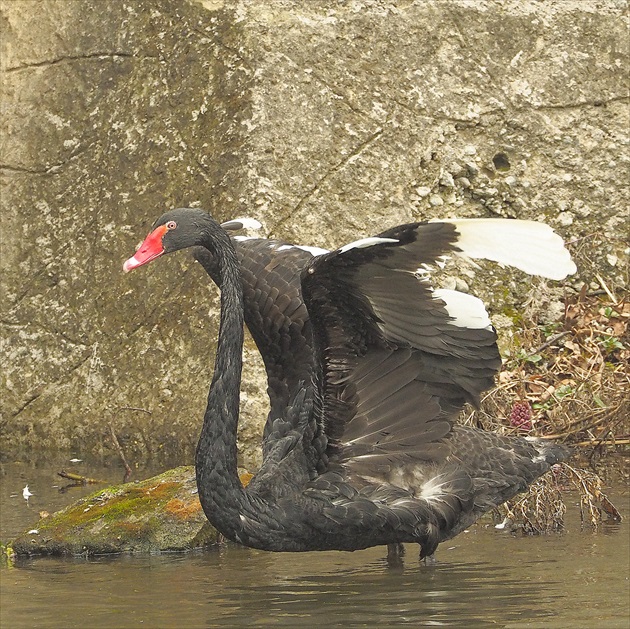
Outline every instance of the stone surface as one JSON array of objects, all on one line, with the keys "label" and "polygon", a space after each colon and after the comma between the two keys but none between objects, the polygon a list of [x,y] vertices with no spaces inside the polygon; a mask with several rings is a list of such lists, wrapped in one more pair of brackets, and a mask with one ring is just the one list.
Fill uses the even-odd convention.
[{"label": "stone surface", "polygon": [[63,510],[41,519],[30,529],[17,537],[10,545],[10,553],[17,556],[34,555],[95,555],[129,553],[153,553],[167,551],[184,551],[211,545],[218,541],[218,532],[207,522],[197,496],[194,467],[179,467],[144,481],[112,486],[79,500]]},{"label": "stone surface", "polygon": [[[571,281],[618,291],[627,286],[628,182],[627,12],[625,2],[452,0],[347,1],[119,0],[6,0],[1,3],[2,51],[2,315],[3,345],[1,447],[6,454],[34,448],[69,447],[96,451],[110,448],[110,424],[130,457],[161,453],[191,460],[209,384],[218,318],[216,291],[186,253],[168,258],[125,277],[120,266],[160,212],[171,207],[199,204],[221,219],[247,214],[262,220],[265,234],[330,248],[401,222],[438,216],[509,216],[546,220],[571,241],[580,275]],[[265,407],[260,363],[250,343],[247,347],[242,448],[244,464],[256,467],[256,441]],[[465,275],[465,284],[490,302],[493,313],[522,302],[528,288],[544,293],[546,284],[493,270],[480,277]]]}]

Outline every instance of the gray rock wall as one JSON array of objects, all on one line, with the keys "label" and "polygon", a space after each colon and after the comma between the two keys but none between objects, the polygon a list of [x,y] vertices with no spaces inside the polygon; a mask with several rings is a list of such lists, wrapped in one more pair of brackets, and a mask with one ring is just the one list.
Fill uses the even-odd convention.
[{"label": "gray rock wall", "polygon": [[[619,1],[425,1],[151,0],[6,0],[1,3],[2,53],[2,328],[3,340],[1,450],[11,456],[24,449],[71,448],[84,453],[109,448],[110,423],[129,453],[174,455],[188,461],[195,445],[210,376],[217,323],[217,292],[184,253],[124,277],[120,266],[160,213],[171,207],[199,204],[221,219],[247,214],[263,221],[265,234],[330,248],[397,223],[436,216],[507,216],[547,220],[571,241],[581,272],[572,284],[605,282],[610,290],[621,291],[628,283],[628,56],[626,3]],[[256,465],[256,439],[265,410],[260,361],[247,345],[242,448],[245,464]],[[495,273],[472,285],[500,312],[506,301],[517,304],[530,283],[520,276]]]}]

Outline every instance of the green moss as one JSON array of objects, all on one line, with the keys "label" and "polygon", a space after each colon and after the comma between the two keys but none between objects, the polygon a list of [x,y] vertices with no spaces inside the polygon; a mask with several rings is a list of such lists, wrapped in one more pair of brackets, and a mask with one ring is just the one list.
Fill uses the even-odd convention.
[{"label": "green moss", "polygon": [[154,510],[172,498],[180,486],[176,483],[168,483],[168,487],[158,488],[154,491],[140,487],[131,487],[117,494],[116,490],[109,489],[86,498],[69,508],[41,521],[38,527],[40,532],[55,531],[62,534],[69,529],[74,529],[91,525],[104,519],[107,522],[114,522],[126,517],[133,516],[137,517]]},{"label": "green moss", "polygon": [[510,319],[516,327],[522,327],[523,323],[523,314],[511,304],[503,302],[507,304],[501,309],[501,314],[502,314]]},{"label": "green moss", "polygon": [[194,470],[190,468],[177,468],[146,481],[114,486],[96,492],[54,515],[41,520],[35,527],[40,532],[36,535],[25,533],[14,541],[17,554],[88,554],[128,552],[154,552],[165,549],[183,549],[195,547],[216,541],[216,533],[197,538],[206,521],[194,490]]},{"label": "green moss", "polygon": [[10,543],[6,544],[0,543],[0,566],[8,567],[12,567],[15,554],[12,547]]}]

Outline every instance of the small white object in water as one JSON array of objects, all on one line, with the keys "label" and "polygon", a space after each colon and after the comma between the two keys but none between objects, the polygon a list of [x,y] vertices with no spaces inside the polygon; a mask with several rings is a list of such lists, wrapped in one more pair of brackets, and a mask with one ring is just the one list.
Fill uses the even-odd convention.
[{"label": "small white object in water", "polygon": [[70,462],[74,463],[78,463],[82,462],[82,460],[77,458],[72,458],[74,459],[70,459]]},{"label": "small white object in water", "polygon": [[35,495],[30,492],[29,487],[27,484],[23,489],[23,498],[28,502],[30,496]]},{"label": "small white object in water", "polygon": [[507,516],[503,521],[502,523],[495,525],[495,529],[503,530],[504,529],[508,527],[512,522]]}]

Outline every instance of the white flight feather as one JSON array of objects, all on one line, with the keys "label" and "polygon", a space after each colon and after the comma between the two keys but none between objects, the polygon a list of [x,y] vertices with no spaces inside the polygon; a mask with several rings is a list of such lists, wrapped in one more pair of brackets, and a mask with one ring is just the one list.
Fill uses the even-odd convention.
[{"label": "white flight feather", "polygon": [[293,248],[301,249],[309,253],[315,257],[324,254],[329,253],[329,250],[318,247],[302,245],[293,245],[285,244],[287,245],[282,245],[277,248],[277,251],[284,251],[289,250]]},{"label": "white flight feather", "polygon": [[444,302],[448,315],[454,319],[448,323],[460,327],[472,329],[490,329],[491,323],[488,314],[482,301],[474,296],[454,290],[448,289],[434,289],[433,295]]},{"label": "white flight feather", "polygon": [[376,245],[377,244],[398,242],[398,239],[375,237],[368,237],[347,244],[340,248],[338,252],[342,253],[346,252],[354,248],[364,248]]},{"label": "white flight feather", "polygon": [[449,223],[454,225],[459,233],[459,237],[456,243],[464,255],[474,259],[488,259],[499,263],[513,266],[529,274],[542,276],[551,279],[560,280],[576,272],[576,267],[561,237],[546,224],[527,220],[495,219],[449,219],[431,221]]}]

